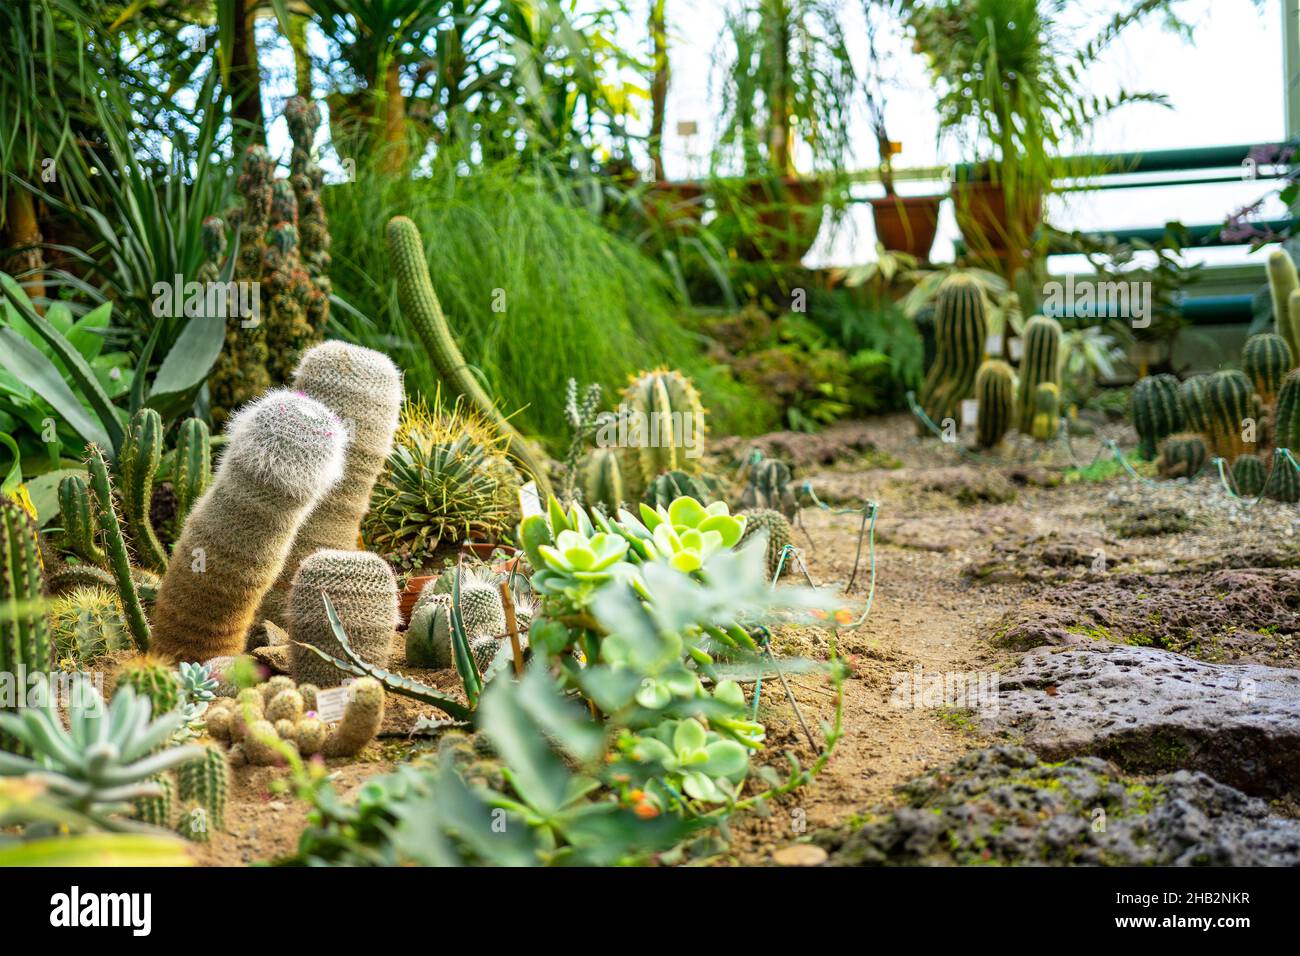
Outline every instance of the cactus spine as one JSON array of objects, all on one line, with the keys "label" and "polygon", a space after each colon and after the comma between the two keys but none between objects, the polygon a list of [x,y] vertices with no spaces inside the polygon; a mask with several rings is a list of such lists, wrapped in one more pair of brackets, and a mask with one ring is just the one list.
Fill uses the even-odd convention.
[{"label": "cactus spine", "polygon": [[347,430],[334,413],[306,395],[274,390],[244,408],[229,422],[227,447],[211,486],[190,513],[160,587],[154,613],[159,652],[171,660],[199,661],[242,653],[255,610],[280,573],[302,521],[342,474]]},{"label": "cactus spine", "polygon": [[786,546],[792,543],[792,533],[790,523],[782,513],[771,509],[759,508],[740,512],[746,519],[745,528],[741,538],[742,545],[750,539],[765,534],[767,540],[765,553],[768,578],[774,577],[779,567],[783,574],[788,573],[794,564],[788,557],[783,566],[781,562],[782,554]]},{"label": "cactus spine", "polygon": [[1133,425],[1139,437],[1139,455],[1146,460],[1151,460],[1155,458],[1159,440],[1182,429],[1184,416],[1178,380],[1174,375],[1161,374],[1145,377],[1137,382],[1133,388],[1130,399]]},{"label": "cactus spine", "polygon": [[1214,372],[1206,386],[1208,428],[1207,437],[1212,454],[1234,462],[1241,456],[1254,451],[1254,443],[1246,441],[1243,433],[1247,427],[1249,419],[1257,417],[1253,387],[1243,372],[1236,370]]},{"label": "cactus spine", "polygon": [[387,227],[387,241],[396,277],[402,310],[428,353],[440,379],[454,395],[462,395],[505,435],[511,452],[531,473],[543,498],[551,493],[546,466],[518,431],[502,415],[470,369],[452,335],[432,284],[419,231],[409,218],[398,216],[390,220]]},{"label": "cactus spine", "polygon": [[1300,290],[1300,281],[1295,264],[1290,255],[1282,249],[1276,249],[1271,252],[1267,261],[1267,273],[1277,333],[1285,339],[1294,357],[1300,358],[1300,320],[1300,315],[1293,317],[1291,311],[1294,293]]},{"label": "cactus spine", "polygon": [[93,443],[89,445],[88,470],[97,513],[97,522],[104,541],[110,567],[131,635],[136,647],[143,652],[149,651],[151,646],[151,629],[143,610],[134,578],[114,501],[106,463],[101,449]]},{"label": "cactus spine", "polygon": [[[364,661],[386,668],[389,661],[389,647],[399,622],[397,585],[392,570],[380,556],[366,552],[331,550],[321,550],[303,561],[294,580],[289,603],[290,636],[293,641],[317,647],[336,657],[344,656],[326,614],[322,593],[329,595],[353,649]],[[296,680],[320,687],[338,686],[347,675],[295,643],[292,653],[293,671]]]},{"label": "cactus spine", "polygon": [[63,543],[85,562],[94,565],[103,565],[107,560],[107,556],[96,540],[95,508],[86,484],[82,477],[74,474],[64,477],[60,483],[58,492],[63,528]]},{"label": "cactus spine", "polygon": [[1000,360],[989,360],[982,364],[976,377],[975,390],[978,403],[977,426],[977,444],[983,448],[991,448],[999,444],[1011,428],[1014,411],[1015,377],[1011,366]]},{"label": "cactus spine", "polygon": [[219,831],[225,828],[225,809],[229,787],[229,767],[225,754],[216,747],[206,747],[203,759],[182,765],[176,770],[178,796],[182,802],[197,803],[205,809],[208,823]]},{"label": "cactus spine", "polygon": [[1060,399],[1058,386],[1053,382],[1041,382],[1034,392],[1034,415],[1031,425],[1031,435],[1037,441],[1044,442],[1049,441],[1056,436],[1060,425]]},{"label": "cactus spine", "polygon": [[[51,643],[45,611],[41,606],[43,583],[38,534],[35,524],[25,510],[14,501],[0,496],[0,630],[0,674],[48,674],[51,669]],[[0,749],[16,750],[18,744],[0,733]]]},{"label": "cactus spine", "polygon": [[80,663],[90,661],[108,651],[123,650],[132,646],[123,617],[120,603],[113,591],[103,587],[92,586],[77,588],[52,600],[49,611],[49,625],[55,651],[60,660],[69,659]]},{"label": "cactus spine", "polygon": [[977,280],[965,274],[956,273],[943,281],[938,290],[935,306],[936,355],[922,385],[921,404],[927,416],[938,426],[947,418],[957,420],[960,415],[960,402],[970,395],[984,351],[987,327],[983,295]]},{"label": "cactus spine", "polygon": [[1253,384],[1257,394],[1265,406],[1272,406],[1284,378],[1293,365],[1292,352],[1286,340],[1277,334],[1265,333],[1250,337],[1245,344],[1242,353],[1242,368]]},{"label": "cactus spine", "polygon": [[1274,443],[1276,447],[1288,449],[1300,460],[1300,369],[1290,371],[1284,380],[1279,390],[1275,413]]},{"label": "cactus spine", "polygon": [[146,698],[151,702],[153,717],[159,717],[180,707],[182,702],[181,687],[177,673],[168,665],[154,657],[143,655],[125,663],[118,675],[118,686],[131,686],[138,696]]},{"label": "cactus spine", "polygon": [[1158,465],[1158,474],[1163,478],[1193,478],[1203,469],[1207,458],[1207,450],[1203,439],[1198,433],[1184,432],[1169,436],[1162,441],[1159,448]]},{"label": "cactus spine", "polygon": [[634,375],[622,394],[621,412],[626,418],[629,440],[629,471],[633,477],[632,493],[639,496],[658,475],[672,471],[694,474],[699,472],[707,433],[705,414],[700,397],[690,379],[675,370],[661,368]]},{"label": "cactus spine", "polygon": [[1061,328],[1057,320],[1035,315],[1026,325],[1024,332],[1024,357],[1019,369],[1019,428],[1021,432],[1028,433],[1032,432],[1035,409],[1035,393],[1040,384],[1048,382],[1059,385],[1059,365]]},{"label": "cactus spine", "polygon": [[162,442],[162,422],[158,411],[143,407],[132,418],[117,458],[122,507],[129,534],[137,552],[150,567],[161,570],[166,567],[168,555],[156,535],[150,520],[150,510],[154,480],[161,460]]},{"label": "cactus spine", "polygon": [[1191,431],[1207,435],[1209,431],[1209,412],[1208,387],[1211,376],[1204,374],[1192,376],[1182,382],[1179,388],[1179,394],[1182,404],[1187,428]]},{"label": "cactus spine", "polygon": [[582,467],[584,503],[589,506],[601,506],[610,514],[615,513],[623,504],[626,499],[619,452],[612,448],[596,448],[590,454]]},{"label": "cactus spine", "polygon": [[1242,454],[1234,462],[1231,469],[1232,481],[1238,495],[1245,497],[1256,497],[1263,491],[1266,483],[1266,474],[1264,466],[1253,454]]},{"label": "cactus spine", "polygon": [[172,485],[176,501],[174,528],[177,536],[194,505],[210,485],[212,475],[210,434],[206,423],[197,418],[188,418],[181,424],[175,448]]}]

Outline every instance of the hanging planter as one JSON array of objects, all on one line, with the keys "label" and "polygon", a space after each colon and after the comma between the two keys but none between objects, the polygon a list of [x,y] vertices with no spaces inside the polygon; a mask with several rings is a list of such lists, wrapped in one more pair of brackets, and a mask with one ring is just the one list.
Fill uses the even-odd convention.
[{"label": "hanging planter", "polygon": [[921,261],[927,261],[937,232],[939,210],[944,197],[940,195],[918,196],[900,196],[896,194],[870,200],[878,241],[889,251],[905,253]]}]

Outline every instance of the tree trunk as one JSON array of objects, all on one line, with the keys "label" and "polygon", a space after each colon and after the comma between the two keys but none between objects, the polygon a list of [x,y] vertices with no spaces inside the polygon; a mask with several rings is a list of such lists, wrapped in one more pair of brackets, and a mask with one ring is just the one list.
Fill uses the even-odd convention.
[{"label": "tree trunk", "polygon": [[387,172],[400,172],[406,167],[407,153],[405,101],[400,85],[400,64],[395,58],[389,61],[384,71],[384,92],[376,104],[376,118],[382,125],[382,147],[381,168]]},{"label": "tree trunk", "polygon": [[653,71],[651,85],[651,105],[652,109],[649,145],[655,180],[661,181],[666,178],[663,164],[662,149],[665,120],[666,99],[669,83],[669,64],[666,31],[666,0],[652,0],[650,7],[649,26],[652,42],[652,57]]},{"label": "tree trunk", "polygon": [[[42,270],[45,264],[42,250],[38,247],[43,239],[36,212],[34,197],[28,190],[16,184],[11,184],[5,206],[4,246],[9,247],[33,246],[6,258],[3,263],[4,271],[18,275],[31,270]],[[45,292],[43,281],[27,287],[29,298],[44,296]],[[41,279],[39,272],[29,279]]]},{"label": "tree trunk", "polygon": [[230,57],[230,79],[233,116],[246,125],[244,134],[250,142],[265,145],[266,139],[260,87],[261,77],[253,23],[257,0],[224,0],[235,5],[234,27]]}]

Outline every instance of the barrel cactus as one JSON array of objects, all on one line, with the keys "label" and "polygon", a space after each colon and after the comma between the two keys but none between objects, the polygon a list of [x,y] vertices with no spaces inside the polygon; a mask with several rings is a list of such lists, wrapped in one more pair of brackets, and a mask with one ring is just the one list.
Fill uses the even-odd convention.
[{"label": "barrel cactus", "polygon": [[1180,394],[1179,381],[1175,376],[1166,373],[1144,377],[1134,385],[1130,398],[1132,423],[1139,437],[1139,455],[1147,461],[1155,458],[1158,444],[1161,439],[1180,430],[1183,426],[1185,417]]},{"label": "barrel cactus", "polygon": [[1242,354],[1242,368],[1253,384],[1256,393],[1266,407],[1273,405],[1284,378],[1294,365],[1291,349],[1285,339],[1273,333],[1264,333],[1252,336],[1245,343]]},{"label": "barrel cactus", "polygon": [[49,625],[55,651],[59,659],[84,663],[89,662],[107,652],[129,649],[132,645],[119,599],[110,588],[92,585],[74,588],[50,600]]},{"label": "barrel cactus", "polygon": [[1198,374],[1185,379],[1179,387],[1179,394],[1184,412],[1186,428],[1190,431],[1202,434],[1209,434],[1209,411],[1208,388],[1211,376],[1207,374]]},{"label": "barrel cactus", "polygon": [[720,493],[702,478],[679,471],[672,471],[660,475],[650,482],[641,499],[652,507],[667,507],[673,501],[681,497],[689,497],[705,505],[720,499]]},{"label": "barrel cactus", "polygon": [[1223,370],[1211,375],[1206,388],[1208,427],[1206,435],[1211,453],[1228,461],[1236,461],[1240,456],[1255,453],[1255,442],[1247,440],[1252,424],[1258,426],[1259,410],[1253,387],[1244,373],[1237,370]]},{"label": "barrel cactus", "polygon": [[[290,636],[293,641],[317,647],[336,657],[344,656],[327,615],[321,593],[328,595],[349,638],[353,650],[363,659],[384,668],[388,666],[391,644],[399,619],[396,581],[390,566],[378,555],[357,551],[321,550],[310,556],[302,563],[294,580],[289,604]],[[336,687],[347,676],[332,665],[295,643],[292,655],[294,678],[300,682],[308,682],[318,687]]]},{"label": "barrel cactus", "polygon": [[635,374],[621,395],[619,433],[626,429],[626,446],[624,476],[632,496],[640,496],[657,476],[672,471],[695,475],[701,471],[707,432],[706,416],[700,397],[691,380],[678,371],[664,367]]},{"label": "barrel cactus", "polygon": [[921,388],[921,407],[932,422],[941,426],[945,419],[954,419],[959,426],[960,402],[971,394],[979,367],[982,361],[987,333],[987,323],[983,293],[977,280],[963,273],[956,273],[945,279],[938,289],[935,305],[936,354]]},{"label": "barrel cactus", "polygon": [[798,499],[793,483],[793,474],[789,465],[779,459],[764,457],[759,457],[750,463],[747,484],[741,496],[740,507],[746,509],[770,509],[778,511],[792,520],[798,510]]},{"label": "barrel cactus", "polygon": [[583,501],[586,505],[602,507],[609,514],[615,513],[627,501],[623,479],[621,457],[616,448],[595,448],[583,462],[581,468]]},{"label": "barrel cactus", "polygon": [[1034,415],[1031,425],[1031,434],[1034,439],[1041,442],[1049,441],[1057,435],[1060,424],[1060,398],[1059,387],[1053,382],[1041,382],[1035,390],[1034,399]]},{"label": "barrel cactus", "polygon": [[1296,457],[1300,459],[1300,369],[1294,369],[1286,376],[1279,390],[1274,417],[1274,443],[1276,447],[1289,449]]},{"label": "barrel cactus", "polygon": [[1181,432],[1167,437],[1160,442],[1157,468],[1159,476],[1166,479],[1181,478],[1192,478],[1199,474],[1206,464],[1208,454],[1203,438],[1199,434],[1191,432]]},{"label": "barrel cactus", "polygon": [[1241,454],[1233,463],[1231,471],[1232,482],[1238,495],[1245,497],[1256,497],[1263,491],[1267,480],[1266,466],[1253,454]]},{"label": "barrel cactus", "polygon": [[[983,448],[991,448],[1000,443],[1012,426],[1015,409],[1015,376],[1013,370],[1006,362],[997,359],[984,362],[980,368],[975,381],[975,393],[978,404],[977,427],[977,444]],[[1032,419],[1024,430],[1028,432],[1032,426]]]},{"label": "barrel cactus", "polygon": [[1054,319],[1034,315],[1026,324],[1023,335],[1024,350],[1019,372],[1018,426],[1021,432],[1032,433],[1035,410],[1035,394],[1040,383],[1049,382],[1059,386],[1060,347],[1062,331],[1059,323]]},{"label": "barrel cactus", "polygon": [[1265,493],[1268,498],[1285,503],[1295,503],[1300,500],[1300,470],[1287,456],[1276,450],[1274,455],[1272,469],[1265,487]]},{"label": "barrel cactus", "polygon": [[182,703],[181,686],[178,673],[166,663],[149,655],[142,655],[125,662],[117,675],[117,686],[131,686],[139,697],[147,698],[151,703],[153,715],[157,717],[178,709]]}]

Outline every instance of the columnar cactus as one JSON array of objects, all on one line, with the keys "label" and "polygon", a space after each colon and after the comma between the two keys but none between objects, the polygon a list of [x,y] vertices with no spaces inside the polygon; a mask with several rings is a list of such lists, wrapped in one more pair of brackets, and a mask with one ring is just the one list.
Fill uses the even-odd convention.
[{"label": "columnar cactus", "polygon": [[1134,385],[1130,398],[1132,422],[1139,438],[1139,455],[1147,461],[1155,458],[1158,444],[1161,439],[1180,430],[1183,426],[1185,416],[1180,395],[1178,379],[1174,375],[1161,374],[1142,378]]},{"label": "columnar cactus", "polygon": [[[936,355],[921,388],[921,405],[927,416],[938,426],[947,418],[960,419],[960,402],[971,394],[977,372],[983,358],[987,329],[983,293],[977,281],[968,275],[957,273],[950,276],[940,285],[935,304]],[[924,435],[924,424],[919,428]]]},{"label": "columnar cactus", "polygon": [[1280,387],[1274,417],[1274,443],[1276,447],[1289,449],[1295,457],[1300,458],[1300,369],[1295,369],[1288,374]]},{"label": "columnar cactus", "polygon": [[792,542],[793,538],[790,523],[781,512],[764,508],[759,508],[739,512],[746,520],[745,528],[741,538],[742,547],[749,539],[765,535],[767,540],[765,553],[768,578],[772,578],[780,567],[782,574],[788,573],[793,566],[793,561],[788,557],[782,566],[781,558],[784,548]]},{"label": "columnar cactus", "polygon": [[174,811],[175,786],[170,775],[163,772],[150,781],[158,785],[159,791],[157,795],[139,797],[132,801],[131,817],[145,824],[165,829],[171,828]]},{"label": "columnar cactus", "polygon": [[1035,411],[1035,393],[1040,383],[1049,382],[1059,386],[1059,372],[1061,328],[1056,320],[1041,316],[1033,316],[1026,325],[1023,333],[1024,352],[1019,371],[1019,430],[1024,433],[1031,433]]},{"label": "columnar cactus", "polygon": [[157,651],[174,660],[197,661],[242,653],[255,612],[281,571],[303,520],[343,474],[346,428],[335,414],[312,398],[287,391],[273,391],[240,410],[227,428],[228,444],[212,484],[189,515],[160,588],[155,608]]},{"label": "columnar cactus", "polygon": [[95,508],[88,488],[82,476],[74,474],[64,477],[60,482],[58,494],[63,531],[63,544],[85,562],[94,565],[103,565],[107,560],[107,556],[96,540]]},{"label": "columnar cactus", "polygon": [[[48,674],[51,669],[51,642],[47,621],[42,607],[43,583],[38,534],[35,524],[23,508],[8,498],[0,497],[0,673],[17,675],[21,672]],[[4,734],[0,734],[0,749],[15,750],[18,745]]]},{"label": "columnar cactus", "polygon": [[1058,385],[1052,382],[1043,382],[1035,389],[1034,402],[1034,415],[1031,425],[1031,435],[1037,441],[1043,442],[1051,440],[1057,435],[1060,424],[1060,397]]},{"label": "columnar cactus", "polygon": [[326,757],[353,757],[377,735],[383,720],[385,694],[382,686],[374,678],[364,677],[350,685],[350,697],[342,719],[329,735],[324,745],[323,752]]},{"label": "columnar cactus", "polygon": [[389,221],[387,228],[387,240],[398,288],[399,298],[404,315],[415,331],[451,397],[464,396],[477,411],[494,423],[506,438],[511,452],[531,473],[543,497],[549,496],[551,490],[546,465],[517,430],[506,420],[470,369],[452,335],[432,284],[419,231],[409,218],[398,216]]},{"label": "columnar cactus", "polygon": [[[323,170],[315,160],[314,142],[322,120],[319,106],[312,100],[296,96],[285,102],[284,113],[293,147],[290,163],[290,181],[296,198],[301,259],[308,274],[324,295],[323,302],[327,310],[331,284],[328,276],[331,260],[329,252],[331,238],[321,196],[324,178]],[[311,317],[314,328],[323,329],[328,311],[324,315]]]},{"label": "columnar cactus", "polygon": [[175,532],[179,532],[193,507],[210,485],[212,476],[210,434],[207,426],[200,418],[190,418],[181,423],[177,437],[172,475],[172,486],[176,501],[174,523]]},{"label": "columnar cactus", "polygon": [[[782,460],[771,458],[763,458],[753,463],[750,469],[747,485],[741,497],[740,506],[747,509],[771,509],[779,511],[788,518],[793,518],[798,510],[798,499],[794,488],[791,468]],[[670,499],[664,506],[672,503]]]},{"label": "columnar cactus", "polygon": [[[321,592],[329,596],[354,651],[364,660],[384,668],[388,666],[391,642],[399,622],[398,595],[395,577],[389,565],[378,555],[357,551],[321,550],[303,560],[293,582],[289,605],[289,633],[293,641],[316,647],[336,657],[344,656],[328,619]],[[320,687],[338,686],[347,675],[295,643],[292,654],[293,672],[296,680]]]},{"label": "columnar cactus", "polygon": [[1185,379],[1179,387],[1179,394],[1184,413],[1186,427],[1191,431],[1203,434],[1209,434],[1209,416],[1208,387],[1210,380],[1210,374],[1198,374]]},{"label": "columnar cactus", "polygon": [[170,665],[150,655],[143,655],[124,663],[117,677],[118,686],[128,686],[133,688],[138,696],[150,700],[154,717],[159,717],[179,708],[183,702],[178,674]]},{"label": "columnar cactus", "polygon": [[1292,297],[1295,292],[1300,291],[1300,281],[1294,261],[1285,250],[1276,249],[1271,252],[1267,261],[1267,273],[1277,333],[1286,340],[1293,357],[1300,361],[1300,316],[1293,317],[1291,311]]},{"label": "columnar cactus", "polygon": [[1158,473],[1162,478],[1193,478],[1204,468],[1207,458],[1207,451],[1203,438],[1199,434],[1191,432],[1182,432],[1167,437],[1159,444]]},{"label": "columnar cactus", "polygon": [[1294,365],[1291,349],[1285,339],[1273,333],[1264,333],[1252,336],[1245,343],[1242,354],[1242,368],[1253,384],[1257,394],[1265,406],[1272,407],[1284,377]]},{"label": "columnar cactus", "polygon": [[1265,466],[1255,455],[1246,453],[1239,456],[1233,463],[1231,471],[1232,482],[1238,495],[1245,497],[1254,497],[1259,495],[1264,489],[1267,478]]},{"label": "columnar cactus", "polygon": [[659,475],[650,482],[642,494],[642,500],[652,507],[668,507],[672,501],[684,496],[692,498],[705,505],[719,499],[719,495],[715,493],[705,481],[698,477],[679,471],[671,471]]},{"label": "columnar cactus", "polygon": [[[977,444],[983,448],[991,448],[1000,443],[1011,428],[1015,401],[1015,375],[1010,366],[1001,360],[989,360],[982,364],[976,377],[975,392],[978,404],[977,425]],[[1032,426],[1032,417],[1024,430],[1028,432]]]},{"label": "columnar cactus", "polygon": [[346,425],[349,435],[343,476],[329,494],[318,503],[299,528],[289,556],[273,588],[266,594],[258,619],[270,619],[286,627],[288,595],[299,566],[310,555],[322,550],[356,550],[363,518],[369,508],[372,491],[392,449],[401,409],[403,391],[400,373],[388,357],[379,352],[333,340],[313,347],[304,355],[294,377],[293,387],[333,411]]},{"label": "columnar cactus", "polygon": [[176,770],[178,798],[185,803],[196,803],[204,808],[209,826],[221,831],[225,826],[225,809],[229,787],[229,768],[226,755],[218,747],[206,747],[202,759],[181,766]]},{"label": "columnar cactus", "polygon": [[168,555],[155,533],[150,517],[154,479],[160,463],[163,443],[163,429],[161,417],[155,409],[142,408],[132,417],[116,461],[123,511],[128,531],[136,553],[148,567],[161,570],[167,566]]},{"label": "columnar cactus", "polygon": [[622,393],[619,411],[628,433],[628,444],[625,474],[629,475],[633,495],[640,495],[658,475],[671,471],[694,474],[701,470],[707,431],[705,412],[699,395],[690,379],[675,370],[661,368],[634,374]]},{"label": "columnar cactus", "polygon": [[615,513],[627,499],[625,493],[620,456],[617,450],[612,448],[595,448],[584,462],[581,468],[583,501],[587,506],[601,506],[610,514]]},{"label": "columnar cactus", "polygon": [[1206,435],[1212,454],[1234,462],[1238,457],[1256,451],[1255,443],[1246,440],[1251,425],[1258,426],[1259,410],[1253,387],[1243,372],[1236,370],[1214,372],[1206,386],[1208,428]]},{"label": "columnar cactus", "polygon": [[129,630],[136,647],[143,652],[150,650],[152,641],[150,624],[144,613],[116,509],[108,468],[101,449],[93,443],[88,446],[89,454],[87,464],[91,490],[96,507],[96,521],[103,539],[115,586],[122,604]]}]

